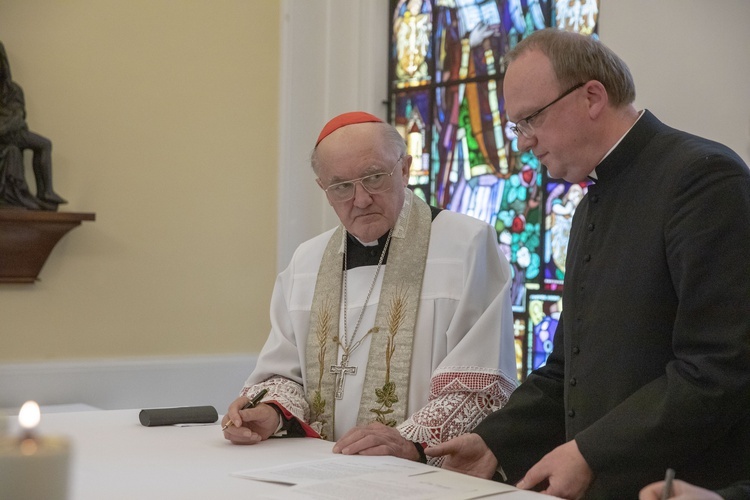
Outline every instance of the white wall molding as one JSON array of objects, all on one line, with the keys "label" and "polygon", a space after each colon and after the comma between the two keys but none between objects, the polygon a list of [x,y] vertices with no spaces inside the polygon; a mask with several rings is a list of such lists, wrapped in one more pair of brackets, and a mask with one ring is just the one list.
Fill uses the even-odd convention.
[{"label": "white wall molding", "polygon": [[281,69],[279,151],[279,181],[277,266],[279,271],[287,266],[296,247],[304,241],[338,224],[338,220],[315,182],[309,163],[309,157],[318,133],[327,120],[340,113],[353,110],[364,110],[386,119],[387,109],[383,102],[387,97],[387,36],[388,0],[284,0],[282,4],[281,37]]},{"label": "white wall molding", "polygon": [[221,415],[225,412],[228,405],[239,393],[245,380],[256,364],[257,355],[217,355],[194,357],[160,357],[57,361],[0,364],[0,408],[18,408],[25,400],[35,400],[41,405],[60,405],[81,404],[107,410],[116,409],[203,405],[213,405]]}]

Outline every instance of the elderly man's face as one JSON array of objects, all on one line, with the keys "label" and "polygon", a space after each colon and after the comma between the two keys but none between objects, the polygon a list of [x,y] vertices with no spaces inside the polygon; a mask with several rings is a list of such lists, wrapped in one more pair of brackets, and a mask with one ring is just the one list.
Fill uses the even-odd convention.
[{"label": "elderly man's face", "polygon": [[[578,88],[543,111],[530,122],[534,132],[530,139],[519,134],[518,145],[520,150],[531,150],[548,170],[551,177],[564,179],[573,183],[583,181],[594,167],[585,161],[584,151],[591,145],[587,143],[585,92],[585,88]],[[521,55],[509,65],[504,82],[504,94],[507,113],[511,121],[520,120],[556,99],[565,89],[561,89],[549,59],[539,51],[532,50]]]},{"label": "elderly man's face", "polygon": [[394,227],[404,202],[404,188],[408,182],[409,167],[411,158],[406,156],[399,160],[399,152],[383,138],[383,124],[371,123],[348,125],[332,133],[319,144],[317,149],[318,167],[318,183],[324,190],[333,184],[354,180],[374,174],[392,174],[386,180],[390,186],[388,190],[373,194],[368,192],[360,182],[355,182],[353,198],[346,201],[336,201],[329,195],[329,202],[347,231],[364,242],[373,242]]}]

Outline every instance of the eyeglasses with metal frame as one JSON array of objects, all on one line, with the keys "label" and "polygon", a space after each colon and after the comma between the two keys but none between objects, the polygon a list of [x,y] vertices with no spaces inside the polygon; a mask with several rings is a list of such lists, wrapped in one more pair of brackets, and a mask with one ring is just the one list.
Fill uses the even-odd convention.
[{"label": "eyeglasses with metal frame", "polygon": [[393,187],[392,177],[401,161],[406,156],[402,155],[396,162],[390,173],[385,172],[375,173],[359,178],[332,184],[325,188],[324,190],[330,201],[336,203],[346,202],[354,198],[356,190],[356,184],[360,183],[365,190],[370,194],[376,194],[388,191]]},{"label": "eyeglasses with metal frame", "polygon": [[557,97],[556,99],[527,116],[518,121],[511,129],[516,136],[521,135],[529,140],[534,134],[534,129],[531,121],[552,105],[558,102],[571,93],[585,85],[586,82],[581,82],[570,88]]}]

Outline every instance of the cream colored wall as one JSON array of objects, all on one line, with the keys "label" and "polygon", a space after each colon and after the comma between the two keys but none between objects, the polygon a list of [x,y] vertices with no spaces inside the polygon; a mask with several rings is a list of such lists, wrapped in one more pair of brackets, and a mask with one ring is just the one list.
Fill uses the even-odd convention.
[{"label": "cream colored wall", "polygon": [[259,351],[269,329],[268,306],[275,275],[279,92],[279,2],[238,0],[184,1],[175,0],[3,0],[0,6],[0,40],[5,44],[15,81],[25,90],[29,127],[53,141],[53,174],[56,191],[69,201],[62,211],[96,212],[96,222],[85,222],[64,237],[54,250],[34,285],[0,285],[0,362],[51,359],[208,354]]},{"label": "cream colored wall", "polygon": [[602,0],[601,4],[599,32],[601,39],[627,63],[633,75],[636,87],[636,107],[649,109],[663,122],[673,127],[723,143],[732,149],[750,164],[750,59],[747,52],[750,45],[750,31],[746,28],[750,17],[750,3],[746,0],[724,0],[708,3],[698,0]]}]

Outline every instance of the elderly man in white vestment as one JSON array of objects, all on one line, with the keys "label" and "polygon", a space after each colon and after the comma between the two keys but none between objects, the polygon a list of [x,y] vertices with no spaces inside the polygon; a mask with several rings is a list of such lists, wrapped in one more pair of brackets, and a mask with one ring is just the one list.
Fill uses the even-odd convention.
[{"label": "elderly man in white vestment", "polygon": [[[406,188],[412,159],[397,129],[368,113],[350,112],[332,119],[321,132],[310,160],[318,182],[342,224],[300,245],[287,268],[277,278],[271,302],[271,332],[251,376],[223,419],[225,438],[236,444],[253,444],[274,436],[312,436],[337,441],[332,451],[347,454],[390,455],[425,461],[423,447],[442,442],[473,429],[485,416],[504,405],[517,384],[510,293],[510,266],[498,250],[495,230],[485,223],[465,215],[430,207]],[[261,403],[251,409],[241,409],[265,388]]]}]

